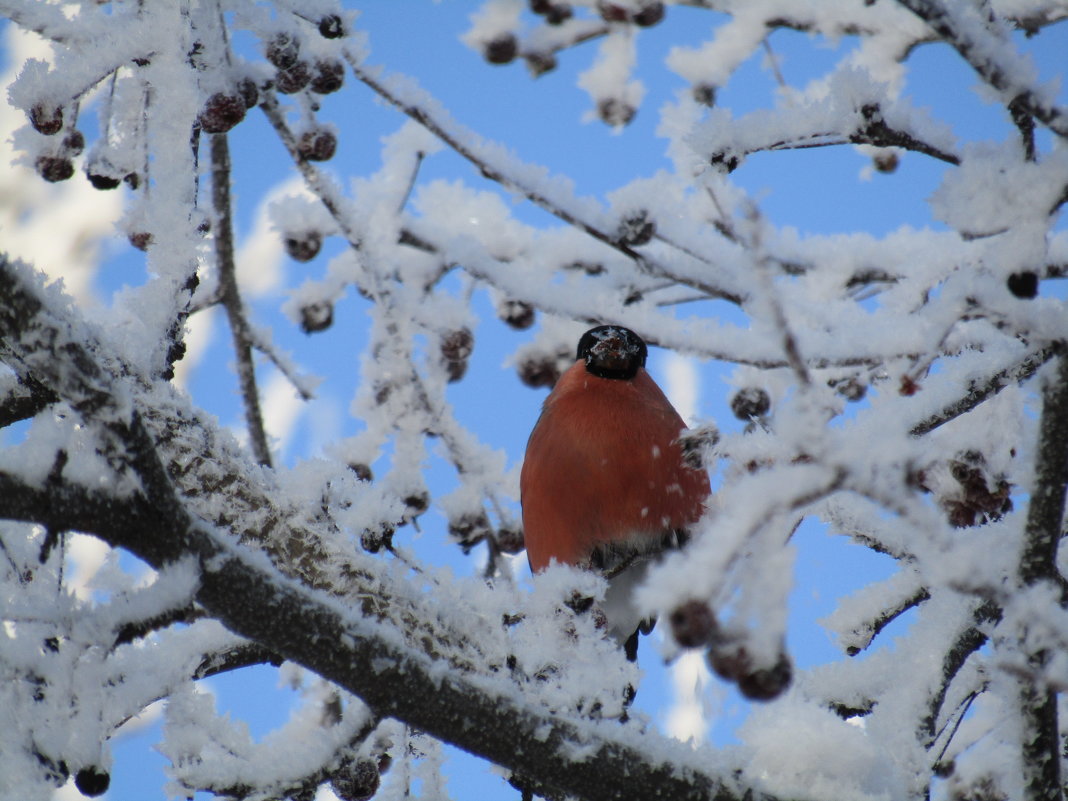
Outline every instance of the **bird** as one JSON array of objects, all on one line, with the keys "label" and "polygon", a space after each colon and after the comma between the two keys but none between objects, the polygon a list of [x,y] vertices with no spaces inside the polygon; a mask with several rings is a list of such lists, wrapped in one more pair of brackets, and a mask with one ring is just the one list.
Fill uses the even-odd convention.
[{"label": "bird", "polygon": [[686,424],[645,368],[648,346],[638,334],[620,325],[601,325],[584,332],[578,343],[575,361],[556,382],[529,437],[520,477],[520,498],[527,559],[535,576],[555,562],[601,572],[609,581],[603,606],[610,634],[623,646],[628,659],[636,661],[638,633],[648,633],[656,621],[644,619],[632,600],[632,591],[660,552],[685,543],[688,528],[700,519],[711,491],[707,472],[688,463],[678,439]]}]

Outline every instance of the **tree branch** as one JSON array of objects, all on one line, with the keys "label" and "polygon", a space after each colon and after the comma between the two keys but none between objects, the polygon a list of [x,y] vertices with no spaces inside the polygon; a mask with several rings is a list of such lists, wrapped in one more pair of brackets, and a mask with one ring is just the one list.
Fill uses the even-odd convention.
[{"label": "tree branch", "polygon": [[219,272],[220,299],[226,311],[232,335],[237,363],[237,369],[251,446],[257,462],[267,467],[271,467],[271,456],[263,421],[252,353],[252,337],[237,283],[234,250],[230,188],[231,163],[226,133],[211,134],[212,194],[215,217],[214,237],[217,267]]},{"label": "tree branch", "polygon": [[[1043,392],[1043,406],[1039,424],[1034,485],[1031,492],[1019,570],[1020,581],[1027,587],[1046,582],[1060,583],[1056,560],[1058,543],[1062,537],[1066,489],[1068,485],[1068,356],[1061,354]],[[1058,801],[1064,797],[1061,779],[1061,743],[1058,725],[1057,696],[1052,689],[1032,679],[1022,678],[1019,688],[1024,731],[1022,742],[1025,787],[1029,798],[1035,801]],[[1033,666],[1040,669],[1053,656],[1043,649],[1024,655]]]}]

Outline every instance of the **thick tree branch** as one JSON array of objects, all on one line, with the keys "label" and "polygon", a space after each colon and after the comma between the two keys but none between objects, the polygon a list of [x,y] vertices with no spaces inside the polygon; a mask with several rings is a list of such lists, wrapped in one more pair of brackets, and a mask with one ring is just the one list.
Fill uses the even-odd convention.
[{"label": "thick tree branch", "polygon": [[[1031,491],[1019,571],[1020,581],[1027,587],[1043,582],[1060,582],[1056,564],[1057,548],[1062,536],[1066,489],[1068,485],[1068,357],[1062,354],[1047,379],[1039,425],[1034,485]],[[1058,725],[1057,694],[1049,687],[1025,677],[1020,681],[1020,699],[1024,730],[1022,741],[1025,788],[1032,801],[1058,801],[1064,797],[1061,779],[1061,761],[1062,747]],[[1040,668],[1053,656],[1044,650],[1025,654],[1034,667]]]}]

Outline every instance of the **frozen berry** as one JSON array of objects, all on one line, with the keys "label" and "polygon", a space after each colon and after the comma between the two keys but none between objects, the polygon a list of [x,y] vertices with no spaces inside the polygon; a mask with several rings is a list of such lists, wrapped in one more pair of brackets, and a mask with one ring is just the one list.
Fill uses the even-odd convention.
[{"label": "frozen berry", "polygon": [[506,300],[501,305],[498,311],[501,319],[514,329],[523,330],[530,328],[535,320],[535,309],[526,302],[515,300]]},{"label": "frozen berry", "polygon": [[529,53],[525,57],[527,67],[532,77],[538,77],[555,69],[558,65],[557,59],[550,53]]},{"label": "frozen berry", "polygon": [[884,150],[875,154],[873,158],[873,165],[876,170],[881,173],[888,174],[894,173],[897,169],[899,165],[899,158],[896,152],[892,150]]},{"label": "frozen berry", "polygon": [[449,521],[448,528],[449,534],[457,540],[466,554],[472,548],[492,533],[489,521],[484,511],[478,511],[464,513]]},{"label": "frozen berry", "polygon": [[243,97],[239,93],[225,92],[219,92],[210,96],[199,116],[199,122],[204,133],[213,134],[225,133],[242,121],[245,116],[247,106]]},{"label": "frozen berry", "polygon": [[63,149],[68,156],[74,156],[78,155],[83,151],[85,144],[85,139],[83,134],[77,129],[73,129],[67,133],[63,140],[62,145]]},{"label": "frozen berry", "polygon": [[696,84],[691,91],[695,102],[708,107],[713,107],[716,102],[717,91],[715,86],[710,84]]},{"label": "frozen berry", "polygon": [[378,530],[366,530],[361,533],[360,540],[361,547],[368,553],[374,554],[379,552],[384,547],[391,548],[394,531],[393,526],[387,526]]},{"label": "frozen berry", "polygon": [[336,152],[337,140],[335,134],[327,128],[319,128],[304,132],[298,144],[298,149],[302,157],[309,161],[326,161],[332,158]]},{"label": "frozen berry", "polygon": [[130,172],[125,175],[123,179],[132,190],[137,190],[140,184],[140,177],[138,173],[134,172]]},{"label": "frozen berry", "polygon": [[701,470],[705,469],[705,455],[719,442],[720,436],[718,429],[712,423],[685,432],[678,440],[682,454],[683,461],[690,469]]},{"label": "frozen berry", "polygon": [[562,374],[557,365],[556,360],[549,357],[532,357],[525,360],[519,365],[518,372],[520,380],[526,385],[533,388],[546,387],[553,387]]},{"label": "frozen berry", "polygon": [[307,230],[299,232],[295,232],[285,235],[284,246],[287,253],[292,259],[301,262],[307,262],[311,260],[319,253],[322,243],[322,236],[317,230]]},{"label": "frozen berry", "polygon": [[101,171],[95,171],[91,168],[87,173],[87,178],[95,189],[102,190],[111,190],[117,188],[121,182],[120,178],[105,173]]},{"label": "frozen berry", "polygon": [[366,463],[349,463],[349,469],[353,471],[359,481],[366,482],[371,482],[373,479],[373,474],[371,469]]},{"label": "frozen berry", "polygon": [[1011,274],[1007,280],[1007,286],[1011,293],[1018,298],[1025,299],[1032,299],[1038,295],[1039,281],[1037,273],[1030,271],[1025,271]]},{"label": "frozen berry", "polygon": [[316,333],[328,329],[333,323],[333,304],[327,301],[321,301],[302,306],[300,310],[301,319],[300,323],[301,329],[305,334]]},{"label": "frozen berry", "polygon": [[286,94],[294,94],[306,88],[311,80],[311,69],[306,61],[297,61],[290,68],[279,70],[275,77],[275,85],[279,92]]},{"label": "frozen berry", "polygon": [[755,417],[757,418],[765,416],[770,408],[770,397],[764,389],[757,387],[747,387],[738,391],[733,397],[730,402],[731,409],[737,419],[744,421],[748,421]]},{"label": "frozen berry", "polygon": [[718,633],[718,623],[714,614],[706,602],[691,600],[681,605],[671,612],[669,619],[672,634],[678,644],[684,648],[699,648],[704,646],[715,639]]},{"label": "frozen berry", "polygon": [[73,162],[66,157],[42,155],[37,158],[35,165],[38,174],[47,181],[55,183],[67,180],[73,176],[74,172]]},{"label": "frozen berry", "polygon": [[131,233],[128,237],[130,244],[139,250],[143,251],[147,251],[148,246],[152,243],[153,237],[151,233],[142,231]]},{"label": "frozen berry", "polygon": [[608,22],[625,22],[629,20],[630,16],[628,9],[622,5],[604,0],[600,0],[597,4],[597,9],[603,19]]},{"label": "frozen berry", "polygon": [[343,23],[340,17],[335,14],[330,14],[321,18],[318,24],[318,29],[321,36],[328,39],[334,39],[342,37],[345,33]]},{"label": "frozen berry", "polygon": [[255,81],[249,77],[243,77],[237,84],[236,88],[245,106],[246,110],[253,108],[259,104],[259,89]]},{"label": "frozen berry", "polygon": [[597,109],[599,118],[607,124],[616,127],[628,124],[636,114],[637,109],[619,98],[604,98],[598,102]]},{"label": "frozen berry", "polygon": [[499,550],[504,553],[510,554],[514,554],[522,551],[525,546],[524,536],[522,531],[516,528],[508,527],[503,527],[496,532],[496,540]]},{"label": "frozen berry", "polygon": [[343,801],[366,801],[371,798],[377,793],[381,780],[378,766],[374,761],[367,759],[358,759],[342,766],[330,781],[331,790]]},{"label": "frozen berry", "polygon": [[63,111],[61,107],[49,105],[44,103],[38,103],[31,108],[28,115],[32,127],[38,132],[45,135],[54,135],[62,129],[63,123]]},{"label": "frozen berry", "polygon": [[299,53],[299,39],[287,32],[278,32],[268,44],[266,50],[266,59],[279,70],[287,70],[296,64]]},{"label": "frozen berry", "polygon": [[518,44],[514,35],[510,33],[504,33],[483,44],[483,54],[488,63],[500,65],[507,64],[514,60],[518,52]]},{"label": "frozen berry", "polygon": [[546,22],[552,26],[560,25],[572,17],[573,13],[572,9],[569,5],[561,3],[556,3],[551,5],[550,9],[545,15]]},{"label": "frozen berry", "polygon": [[644,210],[638,210],[622,219],[617,229],[616,236],[619,242],[628,246],[639,246],[647,244],[652,239],[656,232],[656,223],[648,217],[648,213]]},{"label": "frozen berry", "polygon": [[470,330],[466,328],[460,328],[443,334],[440,343],[440,353],[450,382],[459,381],[466,372],[469,359],[473,351],[474,339]]},{"label": "frozen berry", "polygon": [[337,91],[342,87],[344,79],[344,66],[341,61],[334,59],[329,60],[320,60],[315,63],[315,73],[310,85],[311,90],[319,94],[329,94]]},{"label": "frozen berry", "polygon": [[110,778],[109,773],[95,766],[91,766],[80,769],[75,775],[75,785],[79,792],[86,796],[93,797],[99,796],[107,792],[110,784]]},{"label": "frozen berry", "polygon": [[633,17],[634,23],[641,27],[650,27],[655,25],[662,21],[665,15],[665,8],[663,2],[653,2],[645,3]]},{"label": "frozen berry", "polygon": [[419,490],[404,497],[403,501],[406,507],[406,511],[409,516],[418,516],[427,510],[429,506],[429,494],[424,490]]},{"label": "frozen berry", "polygon": [[782,694],[789,686],[792,680],[792,662],[785,653],[780,653],[776,662],[769,667],[757,668],[747,672],[738,678],[737,682],[739,689],[744,696],[750,700],[767,701],[772,700]]}]

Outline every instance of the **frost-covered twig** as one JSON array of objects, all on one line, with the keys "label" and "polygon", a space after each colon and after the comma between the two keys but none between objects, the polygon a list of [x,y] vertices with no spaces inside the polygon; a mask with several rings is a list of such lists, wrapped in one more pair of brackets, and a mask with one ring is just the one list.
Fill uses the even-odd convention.
[{"label": "frost-covered twig", "polygon": [[939,0],[897,0],[900,4],[921,18],[940,36],[961,55],[984,81],[1003,95],[1007,105],[1012,104],[1021,112],[1025,112],[1042,122],[1061,137],[1068,137],[1068,113],[1048,98],[1048,94],[1030,83],[1031,79],[1030,68],[1005,40],[998,38],[981,18],[979,10],[968,4],[944,4]]},{"label": "frost-covered twig", "polygon": [[985,401],[998,393],[1006,386],[1024,381],[1029,378],[1044,364],[1063,349],[1061,344],[1053,344],[1032,353],[1023,359],[990,375],[982,382],[972,380],[966,388],[966,394],[913,426],[909,433],[914,436],[922,436],[974,409]]},{"label": "frost-covered twig", "polygon": [[579,209],[575,203],[566,206],[557,198],[514,175],[500,159],[491,159],[487,150],[480,151],[473,145],[474,135],[432,110],[427,103],[420,103],[397,87],[388,85],[387,81],[375,75],[360,63],[358,59],[346,50],[346,57],[356,77],[397,108],[425,127],[457,153],[477,167],[483,176],[521,194],[536,205],[627,257],[644,273],[670,279],[674,282],[702,291],[712,298],[722,299],[739,305],[743,300],[742,295],[732,289],[688,276],[681,275],[651,255],[637,251],[625,241]]},{"label": "frost-covered twig", "polygon": [[[1059,576],[1056,560],[1058,544],[1062,539],[1066,489],[1068,485],[1068,357],[1061,353],[1054,369],[1046,377],[1047,384],[1043,392],[1043,405],[1039,424],[1034,484],[1031,491],[1018,577],[1025,586],[1033,586],[1041,582],[1056,582]],[[1031,801],[1062,799],[1061,764],[1062,745],[1058,725],[1057,692],[1033,679],[1021,679],[1019,690],[1023,731],[1021,757],[1025,772],[1025,786]],[[1038,668],[1052,658],[1046,649],[1024,654],[1029,662]]]},{"label": "frost-covered twig", "polygon": [[263,420],[252,352],[252,339],[249,325],[237,282],[234,252],[230,187],[231,161],[226,133],[211,134],[212,196],[215,218],[214,241],[221,301],[227,313],[236,357],[238,375],[251,447],[259,464],[270,467],[272,461]]}]

